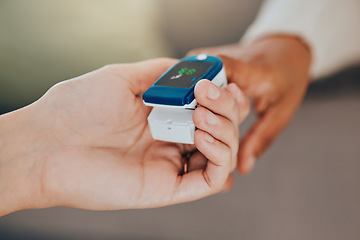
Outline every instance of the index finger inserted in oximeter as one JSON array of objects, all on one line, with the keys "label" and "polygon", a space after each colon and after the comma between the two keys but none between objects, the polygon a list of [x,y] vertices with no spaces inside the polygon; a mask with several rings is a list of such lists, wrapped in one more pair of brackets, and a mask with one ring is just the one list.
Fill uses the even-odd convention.
[{"label": "index finger inserted in oximeter", "polygon": [[153,84],[143,95],[143,100],[145,105],[154,107],[147,119],[153,139],[171,142],[194,144],[194,138],[195,126],[192,120],[192,115],[197,103],[194,94],[194,89],[197,82],[202,79],[206,79],[218,86],[223,88],[227,86],[227,81],[225,71],[222,62],[220,58],[203,54],[182,58]]}]

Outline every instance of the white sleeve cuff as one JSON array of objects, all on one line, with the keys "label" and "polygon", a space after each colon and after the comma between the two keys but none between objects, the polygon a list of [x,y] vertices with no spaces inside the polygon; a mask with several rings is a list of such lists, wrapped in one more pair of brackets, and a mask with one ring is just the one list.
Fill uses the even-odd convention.
[{"label": "white sleeve cuff", "polygon": [[241,41],[245,43],[249,43],[263,36],[277,34],[288,34],[298,36],[308,44],[312,51],[312,59],[311,74],[313,78],[318,78],[335,72],[349,65],[360,62],[360,1],[356,0],[315,0],[311,1],[295,0],[268,0],[264,4],[256,20],[247,31]]}]

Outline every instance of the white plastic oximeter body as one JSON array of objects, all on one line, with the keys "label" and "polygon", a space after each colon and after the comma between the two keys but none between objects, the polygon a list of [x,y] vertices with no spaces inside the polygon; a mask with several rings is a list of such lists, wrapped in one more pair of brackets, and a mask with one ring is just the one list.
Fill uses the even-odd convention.
[{"label": "white plastic oximeter body", "polygon": [[221,60],[217,57],[201,54],[200,55],[182,58],[153,84],[143,95],[143,100],[145,105],[154,107],[148,118],[149,127],[153,138],[157,140],[180,143],[193,144],[194,140],[195,125],[192,120],[192,114],[197,105],[194,95],[194,89],[197,82],[202,79],[208,79],[216,85],[223,88],[227,86],[227,81],[225,71]]}]

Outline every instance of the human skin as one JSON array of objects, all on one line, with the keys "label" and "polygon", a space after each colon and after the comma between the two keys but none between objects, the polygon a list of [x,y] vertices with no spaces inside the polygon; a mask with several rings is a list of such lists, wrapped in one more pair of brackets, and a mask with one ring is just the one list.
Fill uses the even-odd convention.
[{"label": "human skin", "polygon": [[[55,85],[44,96],[34,103],[22,109],[0,116],[0,216],[23,209],[63,206],[95,210],[108,210],[158,207],[195,200],[230,188],[232,184],[231,172],[235,169],[238,146],[238,126],[248,113],[249,105],[245,97],[235,84],[229,84],[226,89],[220,89],[207,80],[200,81],[195,88],[195,96],[200,106],[194,111],[193,120],[197,128],[195,135],[195,145],[190,145],[164,142],[153,140],[146,120],[151,108],[144,105],[141,94],[149,88],[162,73],[175,63],[175,59],[156,59],[138,63],[110,65],[76,78]],[[188,173],[183,173],[185,154],[189,156]]]},{"label": "human skin", "polygon": [[228,79],[231,82],[236,83],[245,94],[252,99],[254,109],[257,115],[257,120],[240,142],[237,168],[240,173],[245,174],[249,173],[253,168],[256,161],[266,150],[289,123],[303,99],[309,84],[309,72],[311,61],[311,50],[306,43],[296,36],[286,35],[270,35],[258,39],[247,45],[240,43],[214,47],[196,49],[191,51],[186,55],[193,55],[203,53],[214,55],[220,55],[224,63]]}]

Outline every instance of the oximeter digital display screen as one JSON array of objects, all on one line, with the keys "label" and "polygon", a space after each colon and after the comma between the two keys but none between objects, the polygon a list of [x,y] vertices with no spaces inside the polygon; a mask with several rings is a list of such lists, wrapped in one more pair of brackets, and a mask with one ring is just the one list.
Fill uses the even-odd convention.
[{"label": "oximeter digital display screen", "polygon": [[210,62],[192,61],[181,61],[171,69],[160,79],[154,85],[160,86],[164,86],[184,88],[191,88],[214,64]]}]

